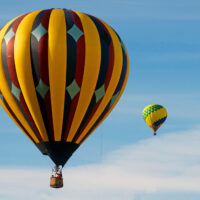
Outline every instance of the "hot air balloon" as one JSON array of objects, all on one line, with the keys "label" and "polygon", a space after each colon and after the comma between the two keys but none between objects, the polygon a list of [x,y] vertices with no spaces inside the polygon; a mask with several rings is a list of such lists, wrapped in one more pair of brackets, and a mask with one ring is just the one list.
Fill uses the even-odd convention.
[{"label": "hot air balloon", "polygon": [[167,111],[163,106],[156,104],[151,104],[153,105],[148,105],[148,106],[144,108],[142,115],[143,115],[143,118],[149,127],[154,131],[154,135],[156,135],[156,132],[159,127],[164,123],[167,117]]},{"label": "hot air balloon", "polygon": [[[111,27],[101,20],[93,16],[79,12],[65,9],[49,9],[31,12],[18,17],[12,20],[1,29],[0,36],[0,104],[13,120],[44,155],[48,155],[55,164],[52,187],[62,187],[62,168],[68,160],[77,149],[103,121],[115,106],[121,96],[127,82],[129,67],[127,51],[121,39]],[[59,177],[61,182],[57,183]]]}]

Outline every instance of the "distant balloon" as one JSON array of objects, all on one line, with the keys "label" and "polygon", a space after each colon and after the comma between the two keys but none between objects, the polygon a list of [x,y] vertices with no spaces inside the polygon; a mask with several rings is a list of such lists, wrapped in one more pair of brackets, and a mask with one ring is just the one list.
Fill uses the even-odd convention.
[{"label": "distant balloon", "polygon": [[70,10],[64,9],[50,9],[46,10],[35,11],[16,18],[3,27],[0,33],[0,95],[1,99],[0,102],[4,109],[8,114],[42,153],[49,156],[57,166],[62,165],[63,167],[73,153],[91,134],[96,129],[112,110],[121,96],[127,82],[129,67],[127,51],[122,41],[113,29],[103,21],[93,16]]},{"label": "distant balloon", "polygon": [[157,104],[153,104],[151,105],[150,105],[144,108],[142,115],[143,115],[143,119],[144,119],[148,126],[152,128],[154,132],[154,135],[156,135],[156,132],[159,127],[164,123],[167,117],[167,110],[162,106]]}]

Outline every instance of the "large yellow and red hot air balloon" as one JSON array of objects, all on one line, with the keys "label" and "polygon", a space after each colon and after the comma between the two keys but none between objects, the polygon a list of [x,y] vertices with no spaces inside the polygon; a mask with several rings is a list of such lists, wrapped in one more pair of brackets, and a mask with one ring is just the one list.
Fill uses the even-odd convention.
[{"label": "large yellow and red hot air balloon", "polygon": [[64,9],[49,9],[36,11],[23,15],[12,20],[1,29],[0,36],[0,95],[1,99],[0,102],[4,109],[26,135],[36,146],[42,153],[49,156],[57,166],[64,166],[67,161],[73,153],[90,135],[107,116],[115,106],[121,96],[126,84],[128,76],[128,57],[125,46],[117,34],[111,27],[101,20],[95,17],[75,11]]}]

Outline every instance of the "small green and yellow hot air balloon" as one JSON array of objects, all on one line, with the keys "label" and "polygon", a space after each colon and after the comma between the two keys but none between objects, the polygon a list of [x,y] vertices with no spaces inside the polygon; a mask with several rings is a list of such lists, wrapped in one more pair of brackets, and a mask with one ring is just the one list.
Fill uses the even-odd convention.
[{"label": "small green and yellow hot air balloon", "polygon": [[161,105],[155,104],[151,104],[153,105],[148,105],[148,106],[144,108],[142,115],[143,115],[143,118],[149,127],[151,127],[154,132],[154,135],[156,135],[156,132],[159,127],[164,123],[167,117],[167,110]]}]

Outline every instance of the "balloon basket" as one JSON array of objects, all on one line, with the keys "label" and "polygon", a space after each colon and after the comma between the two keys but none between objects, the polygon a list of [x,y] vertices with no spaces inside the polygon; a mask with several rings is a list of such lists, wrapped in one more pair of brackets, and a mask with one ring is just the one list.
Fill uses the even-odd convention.
[{"label": "balloon basket", "polygon": [[50,187],[55,188],[62,188],[63,186],[63,178],[53,177],[51,177],[50,182]]},{"label": "balloon basket", "polygon": [[157,134],[155,131],[153,135],[156,136]]},{"label": "balloon basket", "polygon": [[55,166],[52,170],[52,175],[50,179],[50,187],[55,188],[62,188],[63,186],[62,170],[63,169],[57,166]]}]

